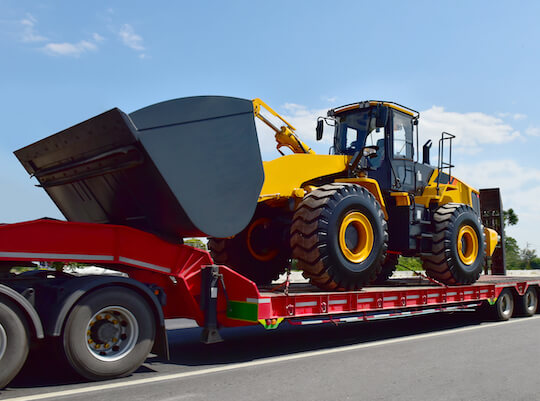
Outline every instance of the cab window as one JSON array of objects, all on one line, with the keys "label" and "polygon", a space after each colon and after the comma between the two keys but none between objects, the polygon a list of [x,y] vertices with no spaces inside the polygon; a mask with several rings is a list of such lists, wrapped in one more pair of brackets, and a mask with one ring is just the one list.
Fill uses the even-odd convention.
[{"label": "cab window", "polygon": [[393,139],[394,157],[396,159],[406,159],[413,160],[413,127],[411,118],[399,112],[395,111],[393,121],[393,133],[394,141]]},{"label": "cab window", "polygon": [[376,128],[371,131],[368,135],[366,139],[365,146],[377,146],[376,156],[368,159],[369,165],[374,168],[379,168],[384,158],[385,151],[384,148],[384,127],[382,128]]}]

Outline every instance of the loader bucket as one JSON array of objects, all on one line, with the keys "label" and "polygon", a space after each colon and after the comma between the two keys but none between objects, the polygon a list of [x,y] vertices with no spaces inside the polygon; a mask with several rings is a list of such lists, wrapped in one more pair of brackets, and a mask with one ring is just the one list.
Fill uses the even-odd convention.
[{"label": "loader bucket", "polygon": [[119,224],[130,226],[174,239],[191,236],[229,237],[238,233],[249,223],[255,211],[264,176],[251,101],[237,98],[213,96],[202,96],[177,99],[155,104],[127,115],[117,108],[113,109],[19,150],[14,153],[28,172],[36,177],[41,185],[69,221]]}]

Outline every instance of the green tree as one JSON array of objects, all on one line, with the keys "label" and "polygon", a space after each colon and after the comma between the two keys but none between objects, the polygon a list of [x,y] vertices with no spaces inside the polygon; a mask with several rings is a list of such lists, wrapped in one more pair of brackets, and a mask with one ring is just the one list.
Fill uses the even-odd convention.
[{"label": "green tree", "polygon": [[532,249],[529,248],[530,243],[527,243],[525,248],[521,250],[520,255],[522,263],[526,269],[531,269],[531,262],[538,258],[536,254],[536,250]]},{"label": "green tree", "polygon": [[420,259],[416,257],[406,257],[400,256],[398,261],[398,265],[397,270],[402,271],[412,270],[416,271],[423,270],[422,263]]},{"label": "green tree", "polygon": [[204,250],[207,250],[207,246],[206,245],[201,239],[197,238],[187,238],[189,239],[184,239],[184,244],[190,246]]},{"label": "green tree", "polygon": [[510,225],[515,225],[518,223],[519,219],[517,215],[512,208],[508,208],[510,209],[503,211],[503,218],[505,226]]},{"label": "green tree", "polygon": [[506,261],[507,269],[518,269],[522,268],[521,259],[520,254],[521,252],[516,240],[512,237],[506,237],[505,246],[506,257]]}]

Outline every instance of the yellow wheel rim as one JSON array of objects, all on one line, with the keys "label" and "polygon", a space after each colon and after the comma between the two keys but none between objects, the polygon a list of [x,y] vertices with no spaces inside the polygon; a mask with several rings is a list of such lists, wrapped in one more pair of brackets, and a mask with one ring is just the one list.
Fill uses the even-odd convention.
[{"label": "yellow wheel rim", "polygon": [[[253,241],[254,235],[256,232],[256,230],[266,230],[271,221],[269,218],[260,218],[252,223],[247,232],[247,246],[250,253],[254,258],[260,261],[265,262],[269,261],[276,257],[279,252],[279,249],[269,249],[265,248],[259,249],[255,249]],[[259,231],[258,235],[262,234]]]},{"label": "yellow wheel rim", "polygon": [[355,263],[360,263],[367,259],[372,250],[373,246],[374,238],[372,226],[368,218],[363,214],[359,212],[352,212],[347,214],[342,221],[339,232],[339,243],[341,251],[348,261]]},{"label": "yellow wheel rim", "polygon": [[479,246],[478,237],[476,232],[472,227],[468,225],[464,225],[459,229],[457,241],[458,255],[462,263],[468,265],[472,265],[477,258],[479,251]]}]

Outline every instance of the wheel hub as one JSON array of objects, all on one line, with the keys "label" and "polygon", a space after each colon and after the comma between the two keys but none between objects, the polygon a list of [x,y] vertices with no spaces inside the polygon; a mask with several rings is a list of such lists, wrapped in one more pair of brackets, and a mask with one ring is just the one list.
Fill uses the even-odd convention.
[{"label": "wheel hub", "polygon": [[138,336],[138,325],[136,319],[131,312],[124,308],[119,306],[111,306],[103,309],[96,313],[89,322],[86,332],[86,343],[89,350],[98,360],[111,361],[117,360],[123,357],[135,347]]},{"label": "wheel hub", "polygon": [[341,224],[339,234],[339,244],[342,252],[346,259],[353,263],[360,263],[367,259],[372,250],[374,239],[373,230],[369,219],[363,214],[359,212],[351,212],[344,217]]},{"label": "wheel hub", "polygon": [[273,259],[279,254],[279,246],[276,244],[275,235],[271,235],[272,221],[268,218],[260,218],[253,222],[249,228],[247,234],[247,246],[250,253],[256,259],[265,262]]},{"label": "wheel hub", "polygon": [[466,265],[472,265],[478,257],[479,249],[478,237],[475,231],[472,227],[468,225],[464,225],[459,229],[457,241],[458,252],[459,260]]}]

